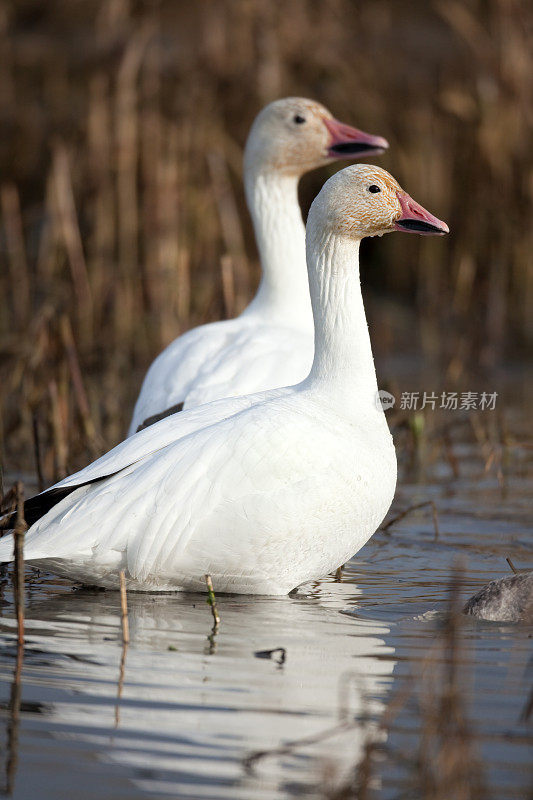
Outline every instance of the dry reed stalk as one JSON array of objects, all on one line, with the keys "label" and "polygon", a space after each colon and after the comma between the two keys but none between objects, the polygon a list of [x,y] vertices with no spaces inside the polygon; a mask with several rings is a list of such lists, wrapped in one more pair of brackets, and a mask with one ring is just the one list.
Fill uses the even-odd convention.
[{"label": "dry reed stalk", "polygon": [[60,333],[67,357],[68,364],[74,390],[74,393],[89,448],[94,456],[99,455],[102,444],[95,428],[90,409],[79,364],[79,360],[75,342],[70,321],[67,315],[62,315],[60,319]]},{"label": "dry reed stalk", "polygon": [[9,29],[10,15],[8,9],[3,8],[0,14],[0,108],[6,108],[13,107],[16,102],[16,95],[13,44]]},{"label": "dry reed stalk", "polygon": [[259,24],[257,81],[258,93],[262,103],[265,104],[281,96],[281,89],[283,81],[284,62],[281,57],[279,36],[281,32],[278,28],[276,18],[279,11],[274,4],[259,3],[258,10]]},{"label": "dry reed stalk", "polygon": [[[109,267],[113,263],[116,233],[114,188],[112,174],[113,161],[112,146],[112,127],[109,79],[107,75],[99,72],[91,81],[89,87],[89,101],[87,125],[87,155],[88,169],[94,191],[91,208],[92,228],[88,239],[87,256],[90,267],[94,297],[100,300],[112,291],[113,277]],[[105,307],[102,302],[96,302],[94,309],[96,328],[102,321],[103,311]]]},{"label": "dry reed stalk", "polygon": [[35,411],[32,415],[32,432],[34,449],[35,467],[37,475],[39,492],[42,492],[44,488],[44,483],[42,459],[41,446],[38,417]]},{"label": "dry reed stalk", "polygon": [[139,266],[139,220],[137,171],[139,160],[139,138],[138,77],[146,50],[153,31],[152,24],[145,24],[131,36],[118,70],[115,97],[116,164],[117,174],[117,227],[119,272],[121,277],[124,305],[118,302],[115,307],[115,335],[118,344],[128,337],[132,317],[136,316],[137,311],[133,286]]},{"label": "dry reed stalk", "polygon": [[460,469],[459,462],[455,454],[452,441],[448,430],[446,428],[442,434],[442,439],[445,455],[452,471],[453,477],[456,481],[460,476]]},{"label": "dry reed stalk", "polygon": [[221,256],[220,260],[221,264],[222,291],[223,293],[225,314],[226,318],[230,319],[234,317],[236,313],[235,308],[235,286],[233,261],[230,255],[225,254]]},{"label": "dry reed stalk", "polygon": [[[163,290],[159,309],[159,332],[161,345],[165,345],[175,337],[177,329],[176,323],[179,318],[179,305],[183,305],[189,313],[190,288],[184,287],[177,282],[184,277],[177,274],[180,258],[180,217],[181,207],[179,161],[179,132],[177,127],[171,123],[164,127],[163,149],[159,167],[159,226],[158,271],[160,284]],[[181,303],[175,294],[184,290],[185,295]],[[183,261],[181,267],[187,263]]]},{"label": "dry reed stalk", "polygon": [[18,644],[22,646],[24,643],[24,608],[25,604],[24,587],[25,582],[24,565],[24,536],[27,529],[27,525],[24,518],[24,488],[22,482],[18,481],[15,485],[16,519],[13,535],[14,541],[14,580],[15,606],[17,622],[17,638]]},{"label": "dry reed stalk", "polygon": [[13,290],[11,299],[17,328],[22,329],[29,319],[30,311],[30,283],[19,195],[16,185],[9,183],[1,186],[0,197],[10,271],[11,283]]},{"label": "dry reed stalk", "polygon": [[211,576],[209,574],[205,574],[205,579],[207,587],[208,595],[207,601],[210,606],[214,622],[214,631],[218,630],[218,627],[220,623],[220,619],[217,608],[216,599],[213,587]]},{"label": "dry reed stalk", "polygon": [[175,185],[176,199],[175,212],[177,221],[174,233],[177,239],[177,253],[175,279],[175,308],[180,330],[186,328],[192,318],[192,290],[191,281],[192,243],[188,230],[188,215],[189,207],[188,203],[181,202],[183,197],[189,197],[188,188],[191,184],[192,178],[191,174],[194,164],[192,153],[194,141],[194,127],[191,119],[184,119],[176,130],[175,139],[171,144],[177,148],[175,167]]},{"label": "dry reed stalk", "polygon": [[48,391],[51,403],[51,415],[55,460],[55,471],[59,480],[67,476],[67,467],[68,445],[65,437],[57,382],[54,379],[48,382]]},{"label": "dry reed stalk", "polygon": [[182,328],[184,321],[190,318],[191,310],[191,290],[190,263],[191,265],[190,252],[184,247],[179,245],[178,249],[176,269],[177,314],[180,325]]},{"label": "dry reed stalk", "polygon": [[128,645],[130,640],[129,629],[126,583],[125,574],[124,570],[120,570],[120,589],[121,611],[121,623],[123,644]]},{"label": "dry reed stalk", "polygon": [[514,574],[518,574],[518,571],[514,565],[510,557],[506,557],[506,560],[509,566],[510,567]]},{"label": "dry reed stalk", "polygon": [[212,184],[213,192],[217,206],[221,229],[226,251],[233,260],[237,302],[249,296],[250,284],[245,255],[244,238],[239,215],[224,155],[219,151],[214,150],[208,153],[207,158]]},{"label": "dry reed stalk", "polygon": [[50,170],[46,180],[45,196],[43,201],[42,212],[43,217],[38,242],[37,255],[35,265],[35,281],[52,279],[55,261],[56,249],[60,226],[54,200],[54,179],[53,170]]},{"label": "dry reed stalk", "polygon": [[140,164],[142,172],[142,234],[144,245],[143,255],[140,266],[144,304],[144,308],[149,312],[160,311],[165,301],[159,266],[159,252],[161,233],[161,214],[162,192],[161,181],[165,178],[162,166],[162,120],[159,108],[160,94],[159,50],[153,46],[147,50],[141,78],[141,99],[142,103],[139,116],[140,150]]},{"label": "dry reed stalk", "polygon": [[476,264],[470,253],[463,253],[458,259],[458,267],[456,277],[456,281],[452,303],[452,308],[456,314],[463,314],[467,313],[471,305],[473,291],[476,274]]},{"label": "dry reed stalk", "polygon": [[477,442],[481,450],[484,463],[484,469],[487,470],[487,463],[490,466],[489,460],[493,454],[493,449],[490,442],[488,432],[479,415],[475,413],[470,413],[468,417]]},{"label": "dry reed stalk", "polygon": [[84,327],[90,326],[93,304],[91,291],[74,197],[69,156],[64,143],[59,142],[55,145],[53,164],[54,198],[62,237],[71,271],[77,303],[80,322]]},{"label": "dry reed stalk", "polygon": [[59,417],[64,437],[66,449],[66,469],[68,472],[68,466],[71,441],[71,434],[73,429],[72,418],[72,408],[70,392],[71,382],[67,361],[63,359],[59,362],[58,377],[58,405]]},{"label": "dry reed stalk", "polygon": [[[256,264],[245,260],[242,269],[213,210],[213,180],[204,155],[215,144],[226,172],[240,181],[242,145],[255,112],[276,85],[322,100],[339,117],[387,135],[395,155],[393,171],[418,198],[449,221],[452,233],[446,243],[392,237],[368,245],[369,268],[394,262],[395,270],[368,270],[368,280],[379,294],[400,295],[423,313],[425,349],[437,348],[455,376],[465,381],[484,341],[491,341],[489,356],[500,353],[503,341],[521,347],[533,331],[527,300],[533,295],[531,262],[533,193],[525,177],[532,171],[528,134],[531,102],[531,52],[527,32],[532,9],[527,0],[493,1],[479,14],[479,0],[435,5],[420,2],[407,11],[393,0],[363,1],[356,16],[350,0],[337,0],[322,6],[311,0],[287,0],[283,16],[260,4],[221,3],[207,13],[201,6],[163,2],[155,9],[104,0],[90,18],[67,6],[38,20],[39,59],[28,56],[26,15],[0,14],[0,39],[7,45],[0,55],[0,110],[8,124],[0,159],[6,181],[25,188],[20,197],[30,281],[30,318],[38,318],[46,305],[58,316],[79,297],[70,274],[64,276],[65,238],[55,193],[57,159],[46,177],[42,156],[49,148],[51,131],[60,131],[73,165],[68,188],[75,201],[74,230],[81,231],[93,298],[94,337],[74,321],[80,363],[102,364],[84,383],[91,401],[103,383],[116,385],[117,401],[102,400],[98,427],[113,445],[124,430],[124,409],[132,404],[142,375],[159,348],[179,332],[217,317],[225,307],[219,260],[223,253],[233,258],[236,312],[248,298]],[[0,246],[0,288],[5,310],[0,311],[0,390],[8,439],[6,457],[28,468],[29,438],[24,430],[23,373],[34,344],[30,328],[14,342],[15,313],[8,299],[16,295],[5,235]],[[57,377],[55,342],[31,373],[32,407],[44,397],[51,374]],[[252,230],[240,189],[231,200],[246,248],[254,254]],[[70,429],[69,458],[86,461],[82,420],[76,412]],[[392,69],[386,59],[376,64],[375,50],[395,47],[402,25],[410,29]],[[300,191],[305,207],[324,181],[325,174],[305,178]],[[134,43],[156,17],[159,34],[142,55]],[[143,224],[154,193],[158,213],[149,229]],[[382,342],[385,355],[402,347],[396,336]],[[71,34],[88,48],[57,45]],[[124,135],[134,149],[133,157],[119,153]],[[128,261],[126,250],[133,242],[139,262]],[[409,80],[414,62],[421,64],[415,82]],[[242,81],[242,74],[254,74],[258,80]],[[151,302],[143,302],[143,279]],[[2,102],[9,92],[18,102]],[[143,273],[145,253],[152,259]],[[48,452],[43,424],[43,453]]]},{"label": "dry reed stalk", "polygon": [[[4,494],[0,494],[0,507],[2,515],[8,513],[11,517],[12,512],[16,511],[16,493],[15,486],[13,486]],[[3,526],[2,529],[10,530],[12,528],[11,520]]]}]

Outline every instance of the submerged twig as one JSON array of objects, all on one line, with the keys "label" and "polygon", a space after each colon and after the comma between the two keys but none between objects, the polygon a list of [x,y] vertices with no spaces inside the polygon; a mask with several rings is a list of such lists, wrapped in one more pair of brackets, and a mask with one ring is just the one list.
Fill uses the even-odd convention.
[{"label": "submerged twig", "polygon": [[410,506],[387,521],[380,529],[384,532],[388,530],[391,526],[405,517],[410,513],[416,510],[430,506],[431,505],[434,528],[435,539],[438,539],[440,533],[437,510],[434,501],[430,500],[431,501],[425,501],[421,503]]},{"label": "submerged twig", "polygon": [[18,641],[18,645],[23,645],[24,641],[24,556],[23,552],[24,536],[27,526],[24,516],[24,490],[22,482],[18,481],[15,486],[16,500],[16,520],[14,530],[14,574],[15,596],[15,605],[17,621]]},{"label": "submerged twig", "polygon": [[[269,749],[254,751],[243,758],[242,764],[247,773],[252,773],[256,763],[268,757],[290,755],[297,749],[322,742],[339,734],[356,728],[360,729],[362,725],[368,722],[368,717],[356,714],[351,718],[340,700],[339,711],[339,722],[316,733],[301,738],[288,741],[280,746]],[[377,725],[377,731],[388,732],[394,719],[412,692],[412,678],[407,678],[397,692],[390,700],[381,720]],[[374,742],[367,741],[368,745],[374,748],[379,747],[379,738]],[[350,673],[347,677],[353,677],[354,673]],[[341,687],[339,687],[340,695],[342,695]]]},{"label": "submerged twig", "polygon": [[358,727],[360,723],[359,719],[348,722],[344,721],[330,727],[322,730],[317,733],[297,739],[288,741],[284,744],[274,748],[254,751],[243,758],[242,765],[247,773],[252,773],[256,762],[268,757],[288,755],[292,754],[295,749],[325,741],[327,739],[349,730],[354,727]]},{"label": "submerged twig", "polygon": [[129,633],[129,626],[128,613],[127,598],[125,574],[124,570],[120,570],[120,589],[122,636],[124,645],[128,644],[130,640]]},{"label": "submerged twig", "polygon": [[211,608],[211,612],[213,617],[214,623],[214,627],[215,633],[220,623],[220,618],[218,612],[216,603],[216,599],[213,587],[211,576],[209,574],[205,574],[205,580],[207,585],[208,595],[207,601]]},{"label": "submerged twig", "polygon": [[507,562],[514,574],[518,574],[518,571],[514,565],[510,557],[506,557],[506,560]]}]

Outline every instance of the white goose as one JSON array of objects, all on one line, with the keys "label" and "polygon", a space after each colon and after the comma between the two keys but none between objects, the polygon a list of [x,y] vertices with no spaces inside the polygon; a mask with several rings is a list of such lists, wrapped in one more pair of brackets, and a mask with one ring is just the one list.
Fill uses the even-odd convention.
[{"label": "white goose", "polygon": [[[383,412],[376,404],[376,377],[359,281],[358,256],[360,239],[401,229],[444,234],[449,228],[412,200],[385,170],[364,165],[346,168],[328,180],[310,209],[307,232],[307,253],[315,332],[315,356],[310,374],[301,384],[243,397],[221,400],[168,417],[130,438],[91,465],[27,502],[27,520],[34,523],[26,536],[25,553],[29,562],[76,580],[116,589],[120,570],[125,569],[129,587],[138,590],[202,589],[206,572],[211,574],[216,591],[282,595],[306,580],[318,578],[344,563],[370,538],[389,508],[397,481],[395,451]],[[11,542],[1,542],[0,560],[11,558]]]},{"label": "white goose", "polygon": [[385,140],[340,123],[320,103],[300,98],[286,98],[272,103],[263,109],[254,121],[246,144],[244,160],[244,178],[247,201],[253,221],[263,274],[258,291],[251,303],[239,317],[194,328],[172,342],[154,361],[148,371],[135,407],[128,435],[171,408],[176,411],[226,397],[237,396],[296,383],[309,373],[313,356],[313,324],[310,304],[305,257],[305,232],[297,196],[298,181],[304,173],[339,158],[380,153],[389,146]]}]

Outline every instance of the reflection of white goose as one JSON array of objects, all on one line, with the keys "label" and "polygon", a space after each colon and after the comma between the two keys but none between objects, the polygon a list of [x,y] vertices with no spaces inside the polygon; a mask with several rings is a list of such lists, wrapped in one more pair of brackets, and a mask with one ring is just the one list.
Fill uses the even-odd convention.
[{"label": "reflection of white goose", "polygon": [[[167,418],[127,440],[93,464],[25,504],[28,516],[39,519],[26,534],[25,553],[27,559],[75,580],[116,588],[120,569],[126,569],[130,589],[203,589],[205,573],[211,573],[216,591],[277,595],[286,593],[304,581],[323,576],[349,559],[372,535],[390,507],[396,483],[396,455],[382,408],[376,405],[377,384],[358,273],[358,251],[361,238],[403,229],[432,233],[447,232],[447,226],[416,204],[386,171],[361,164],[339,172],[327,182],[313,204],[309,215],[307,244],[310,289],[316,328],[314,365],[308,378],[297,386],[219,401]],[[9,558],[12,548],[10,542],[0,544],[0,560]]]},{"label": "reflection of white goose", "polygon": [[313,356],[313,323],[310,304],[305,257],[304,228],[298,201],[298,181],[305,172],[340,158],[356,158],[362,155],[381,153],[388,145],[383,138],[370,135],[335,120],[327,109],[318,103],[302,98],[285,98],[272,103],[262,110],[253,124],[245,149],[244,176],[247,199],[254,226],[263,274],[259,290],[251,303],[239,317],[194,328],[171,343],[154,361],[145,378],[134,412],[129,432],[131,436],[145,420],[179,404],[186,409],[218,399],[247,394],[296,383],[308,374]]},{"label": "reflection of white goose", "polygon": [[[36,783],[43,768],[38,750],[49,752],[50,770],[67,773],[74,768],[64,754],[71,749],[90,765],[93,797],[100,778],[117,783],[117,796],[170,796],[231,798],[237,800],[280,798],[287,782],[311,786],[320,780],[322,763],[329,760],[340,768],[351,766],[361,757],[366,733],[372,736],[372,727],[361,725],[310,746],[297,747],[293,756],[273,756],[258,763],[254,775],[246,775],[241,762],[252,751],[275,749],[287,742],[317,734],[338,724],[338,688],[342,675],[352,673],[349,709],[351,716],[382,710],[378,699],[388,688],[394,664],[392,651],[383,643],[389,629],[381,622],[356,620],[338,613],[357,589],[333,583],[323,585],[312,595],[270,599],[218,598],[222,624],[214,642],[214,655],[208,655],[211,618],[203,599],[190,595],[129,595],[131,642],[127,652],[118,730],[114,731],[117,682],[120,658],[119,601],[117,594],[76,594],[53,598],[36,606],[39,629],[32,620],[34,608],[28,608],[29,648],[39,648],[41,661],[54,653],[50,668],[32,669],[27,655],[23,691],[25,699],[46,697],[51,714],[40,717],[35,736],[40,745],[34,748],[26,733],[17,780],[21,798],[30,775]],[[254,657],[254,652],[284,646],[288,655],[281,669],[275,662]]]}]

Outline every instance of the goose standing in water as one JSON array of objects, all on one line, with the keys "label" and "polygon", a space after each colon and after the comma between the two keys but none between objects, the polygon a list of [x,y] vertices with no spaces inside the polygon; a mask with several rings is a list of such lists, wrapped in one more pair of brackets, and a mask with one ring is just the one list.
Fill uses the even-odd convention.
[{"label": "goose standing in water", "polygon": [[144,380],[129,429],[129,435],[168,414],[222,398],[238,396],[297,383],[309,373],[313,356],[313,323],[309,295],[305,254],[305,232],[297,195],[298,180],[306,172],[340,158],[352,158],[382,153],[389,145],[384,138],[370,135],[335,120],[327,109],[318,103],[302,98],[286,98],[267,105],[255,119],[246,144],[244,159],[244,179],[247,200],[253,222],[262,268],[262,278],[256,297],[239,317],[194,328],[172,342],[153,362]]},{"label": "goose standing in water", "polygon": [[[396,481],[395,450],[382,408],[376,404],[377,383],[359,279],[358,259],[360,239],[399,230],[438,234],[447,233],[447,226],[412,200],[387,172],[371,165],[350,166],[329,179],[311,206],[307,227],[307,252],[310,291],[315,327],[315,353],[310,375],[298,385],[215,402],[171,416],[136,434],[84,469],[26,503],[26,518],[32,526],[26,536],[25,555],[29,562],[72,579],[111,588],[118,587],[120,569],[125,569],[129,589],[148,590],[204,589],[204,575],[210,572],[216,591],[274,595],[285,594],[303,582],[331,572],[357,552],[376,530],[392,502]],[[12,542],[0,542],[0,561],[11,558]]]}]

